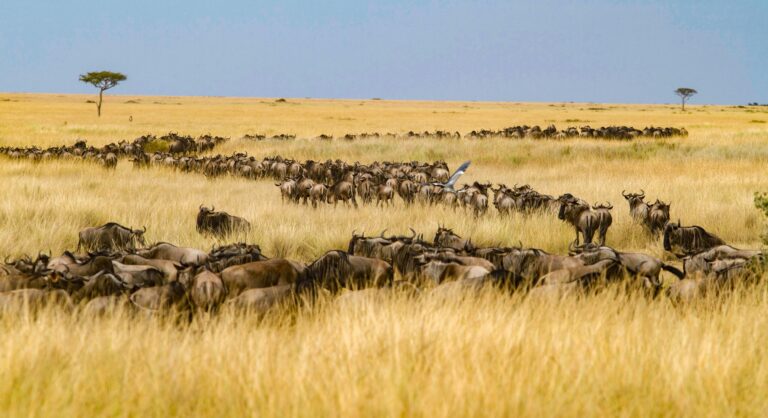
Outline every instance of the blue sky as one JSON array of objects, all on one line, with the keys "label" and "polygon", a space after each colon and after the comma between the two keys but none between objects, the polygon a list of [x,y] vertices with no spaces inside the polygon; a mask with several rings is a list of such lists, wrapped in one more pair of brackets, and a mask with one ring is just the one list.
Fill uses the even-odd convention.
[{"label": "blue sky", "polygon": [[370,98],[451,100],[572,101],[661,103],[677,101],[672,91],[682,85],[700,90],[693,103],[743,104],[751,101],[768,102],[768,0],[631,1],[627,0],[539,1],[260,1],[67,0],[45,1],[1,0],[0,5],[0,92],[92,92],[91,88],[77,81],[79,73],[104,69],[124,72],[130,79],[110,92],[117,94]]}]

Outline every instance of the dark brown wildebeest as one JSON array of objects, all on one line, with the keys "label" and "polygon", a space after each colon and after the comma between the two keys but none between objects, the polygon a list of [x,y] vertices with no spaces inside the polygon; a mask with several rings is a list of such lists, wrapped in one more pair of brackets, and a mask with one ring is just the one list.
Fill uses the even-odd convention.
[{"label": "dark brown wildebeest", "polygon": [[683,255],[693,255],[720,245],[727,245],[722,239],[708,232],[703,228],[699,226],[695,226],[683,227],[678,219],[678,223],[670,222],[664,227],[663,242],[664,249],[671,252],[674,247],[678,247],[683,251]]},{"label": "dark brown wildebeest", "polygon": [[304,270],[303,266],[296,262],[284,259],[272,259],[270,260],[254,262],[236,266],[228,267],[221,272],[221,278],[230,296],[235,296],[247,289],[258,288],[263,288],[296,283],[300,276]]},{"label": "dark brown wildebeest", "polygon": [[670,204],[662,202],[657,199],[650,207],[648,218],[648,222],[651,232],[656,235],[662,232],[670,219]]},{"label": "dark brown wildebeest", "polygon": [[136,229],[136,230],[122,226],[114,222],[110,222],[99,227],[89,227],[84,229],[79,232],[79,239],[77,249],[78,253],[81,249],[90,252],[133,250],[137,248],[137,244],[145,246],[144,235],[146,231],[146,226],[142,230]]},{"label": "dark brown wildebeest", "polygon": [[157,268],[147,265],[130,265],[121,263],[113,260],[112,262],[114,274],[122,281],[130,286],[138,288],[156,286],[165,284],[163,279],[165,274]]},{"label": "dark brown wildebeest", "polygon": [[458,235],[454,233],[451,229],[440,226],[438,226],[433,242],[434,245],[438,247],[452,248],[458,251],[465,251],[471,253],[475,248],[470,239],[463,239]]},{"label": "dark brown wildebeest", "polygon": [[350,181],[343,179],[333,184],[329,189],[328,198],[328,203],[333,203],[335,208],[339,200],[342,201],[346,204],[352,203],[356,209],[358,206],[355,196],[356,193],[355,188],[354,181]]},{"label": "dark brown wildebeest", "polygon": [[558,218],[570,224],[574,227],[576,234],[575,244],[579,245],[579,234],[582,235],[585,243],[592,243],[593,238],[600,225],[599,219],[596,213],[590,210],[590,206],[585,202],[580,200],[574,201],[565,200],[561,198],[561,203]]},{"label": "dark brown wildebeest", "polygon": [[250,223],[243,218],[229,214],[225,212],[216,212],[214,206],[211,210],[201,205],[196,220],[196,227],[199,234],[210,234],[219,237],[225,237],[231,234],[250,232],[251,227]]},{"label": "dark brown wildebeest", "polygon": [[137,254],[145,258],[167,260],[176,262],[186,266],[198,266],[205,265],[209,259],[209,255],[203,251],[191,248],[179,247],[169,243],[164,242],[160,242],[147,249],[138,251]]},{"label": "dark brown wildebeest", "polygon": [[608,228],[612,225],[612,217],[610,211],[613,207],[609,202],[604,205],[593,205],[592,208],[598,220],[598,228],[600,244],[598,245],[605,245],[606,237]]},{"label": "dark brown wildebeest", "polygon": [[84,283],[83,287],[73,293],[73,298],[75,302],[79,302],[93,299],[99,297],[117,295],[130,291],[133,287],[111,273],[101,271],[91,276],[84,277]]},{"label": "dark brown wildebeest", "polygon": [[218,273],[228,267],[259,261],[264,261],[269,259],[262,254],[259,246],[245,243],[237,243],[219,247],[214,247],[209,255],[210,263],[206,264],[209,269],[213,272]]},{"label": "dark brown wildebeest", "polygon": [[356,289],[363,288],[370,286],[379,287],[391,285],[393,278],[393,269],[387,262],[377,259],[350,255],[343,251],[333,250],[328,252],[307,266],[297,284],[297,289],[300,293],[309,289],[313,295],[319,287],[335,293],[342,288],[348,287]]}]

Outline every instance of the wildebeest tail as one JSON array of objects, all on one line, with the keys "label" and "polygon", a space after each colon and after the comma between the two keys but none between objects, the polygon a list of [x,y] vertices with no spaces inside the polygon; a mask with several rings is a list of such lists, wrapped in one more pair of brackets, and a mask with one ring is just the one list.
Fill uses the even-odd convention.
[{"label": "wildebeest tail", "polygon": [[682,271],[672,266],[664,264],[662,264],[662,269],[673,274],[679,279],[681,280],[685,278],[685,273]]}]

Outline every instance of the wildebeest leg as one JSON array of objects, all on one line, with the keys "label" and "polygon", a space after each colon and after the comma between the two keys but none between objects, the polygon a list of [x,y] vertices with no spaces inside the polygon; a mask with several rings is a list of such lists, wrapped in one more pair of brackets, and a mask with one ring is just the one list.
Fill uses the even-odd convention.
[{"label": "wildebeest leg", "polygon": [[[576,234],[575,245],[579,245],[579,230],[577,227],[576,232]],[[585,238],[586,240],[586,237]]]}]

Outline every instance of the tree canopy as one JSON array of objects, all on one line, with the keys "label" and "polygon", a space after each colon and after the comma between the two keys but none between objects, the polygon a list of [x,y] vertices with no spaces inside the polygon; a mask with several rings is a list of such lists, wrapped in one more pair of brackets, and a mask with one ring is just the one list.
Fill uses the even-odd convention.
[{"label": "tree canopy", "polygon": [[90,72],[80,76],[79,80],[83,82],[91,84],[102,91],[107,90],[118,85],[120,81],[124,81],[128,78],[123,74],[118,72],[104,71],[99,71],[97,72]]},{"label": "tree canopy", "polygon": [[100,118],[103,96],[103,92],[114,87],[123,81],[127,79],[127,76],[119,72],[103,71],[96,72],[90,72],[84,75],[80,75],[79,80],[85,83],[91,84],[99,89],[99,100],[97,104],[97,114]]},{"label": "tree canopy", "polygon": [[682,109],[685,110],[685,104],[688,99],[699,92],[692,88],[681,87],[675,90],[675,94],[678,95],[681,99],[682,105]]}]

